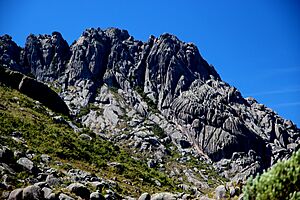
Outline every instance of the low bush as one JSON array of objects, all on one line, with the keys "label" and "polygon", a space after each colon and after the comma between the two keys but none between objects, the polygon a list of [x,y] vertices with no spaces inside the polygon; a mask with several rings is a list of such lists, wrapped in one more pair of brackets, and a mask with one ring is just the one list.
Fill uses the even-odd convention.
[{"label": "low bush", "polygon": [[270,200],[268,199],[276,200],[281,200],[294,199],[292,200],[300,199],[300,149],[298,152],[294,153],[290,159],[286,161],[279,162],[276,164],[266,172],[261,175],[258,175],[254,178],[250,177],[248,180],[246,185],[243,190],[244,194],[244,200]]}]

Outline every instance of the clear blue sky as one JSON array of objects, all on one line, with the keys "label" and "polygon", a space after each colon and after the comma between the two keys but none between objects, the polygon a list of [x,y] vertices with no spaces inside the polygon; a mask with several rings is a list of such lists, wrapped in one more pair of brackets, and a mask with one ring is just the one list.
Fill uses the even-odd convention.
[{"label": "clear blue sky", "polygon": [[79,37],[83,30],[90,27],[99,27],[103,29],[109,27],[115,27],[126,29],[137,39],[146,41],[150,34],[158,36],[166,31],[176,35],[182,40],[196,43],[203,57],[217,69],[223,80],[236,87],[241,91],[244,97],[250,95],[254,97],[260,102],[270,107],[282,116],[293,121],[300,127],[300,15],[300,0],[253,0],[249,1],[231,0],[216,1],[192,0],[176,0],[170,1],[156,0],[148,1],[138,0],[126,1],[118,0],[110,1],[90,0],[86,1],[72,0],[55,0],[51,1],[37,0],[20,1],[14,0],[0,0],[0,34],[10,34],[20,46],[24,46],[25,40],[29,33],[40,34],[50,34],[55,30],[61,32],[66,40],[70,43]]}]

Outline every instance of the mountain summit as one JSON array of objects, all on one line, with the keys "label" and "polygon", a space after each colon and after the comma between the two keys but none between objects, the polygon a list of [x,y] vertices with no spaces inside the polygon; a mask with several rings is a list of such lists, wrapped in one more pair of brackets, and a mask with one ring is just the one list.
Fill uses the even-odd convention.
[{"label": "mountain summit", "polygon": [[[69,111],[61,110],[60,112],[69,115],[78,123],[116,144],[122,145],[134,152],[142,152],[157,165],[162,164],[168,153],[167,145],[173,144],[181,154],[187,154],[211,164],[224,177],[238,182],[271,166],[279,160],[286,159],[300,146],[300,130],[290,120],[286,120],[279,116],[272,110],[261,104],[251,97],[244,98],[238,90],[222,80],[213,66],[208,64],[201,56],[198,49],[194,44],[182,42],[176,36],[165,33],[158,37],[150,36],[147,42],[135,40],[126,30],[111,28],[105,30],[91,28],[84,31],[80,37],[69,46],[59,32],[54,32],[50,35],[29,35],[24,48],[20,47],[13,42],[11,37],[7,35],[0,37],[0,63],[8,75],[13,73],[7,71],[16,71],[36,79],[37,84],[42,82],[55,91],[68,107]],[[74,130],[82,129],[73,125]],[[10,81],[5,81],[8,86]]]}]

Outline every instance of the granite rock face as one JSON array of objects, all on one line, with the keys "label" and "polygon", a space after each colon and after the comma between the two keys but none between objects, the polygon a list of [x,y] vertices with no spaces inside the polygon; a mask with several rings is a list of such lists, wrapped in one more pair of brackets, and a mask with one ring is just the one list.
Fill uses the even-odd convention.
[{"label": "granite rock face", "polygon": [[[104,30],[91,28],[84,31],[77,41],[69,46],[60,33],[56,32],[51,35],[30,35],[26,41],[25,48],[18,47],[7,34],[0,38],[0,62],[4,67],[32,76],[41,81],[58,89],[60,96],[68,106],[74,116],[82,123],[98,134],[102,134],[104,130],[111,132],[104,137],[118,136],[117,140],[132,140],[132,145],[142,151],[152,145],[159,153],[154,154],[159,158],[164,155],[163,144],[170,140],[180,148],[190,148],[198,155],[213,162],[216,167],[227,177],[239,180],[265,169],[279,160],[288,158],[292,152],[299,148],[300,138],[300,130],[290,121],[282,118],[269,108],[259,103],[253,98],[244,98],[238,90],[223,81],[214,68],[205,61],[194,44],[180,41],[175,35],[163,34],[159,37],[150,36],[147,42],[135,40],[127,31],[114,28]],[[163,129],[167,137],[163,139],[154,138],[157,142],[150,138],[147,132],[142,133],[135,129],[130,137],[118,135],[124,123],[129,127],[143,127],[147,119]],[[89,112],[81,113],[83,108],[87,108]]]}]

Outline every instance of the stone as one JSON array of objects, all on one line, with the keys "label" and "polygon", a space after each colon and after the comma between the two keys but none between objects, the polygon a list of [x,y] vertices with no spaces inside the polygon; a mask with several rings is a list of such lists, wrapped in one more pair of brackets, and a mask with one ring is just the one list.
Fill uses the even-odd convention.
[{"label": "stone", "polygon": [[112,195],[109,194],[105,194],[104,197],[106,200],[113,200],[113,199]]},{"label": "stone", "polygon": [[151,159],[147,161],[147,165],[149,168],[153,168],[157,166],[157,162],[155,160]]},{"label": "stone", "polygon": [[167,192],[161,192],[163,193],[158,193],[154,194],[151,196],[151,200],[176,200],[176,198],[174,194]]},{"label": "stone", "polygon": [[7,163],[11,163],[13,160],[14,156],[13,152],[7,147],[3,146],[0,149],[0,162]]},{"label": "stone", "polygon": [[47,199],[48,197],[48,195],[49,197],[51,193],[52,195],[52,189],[51,189],[47,187],[43,187],[42,190],[44,194],[44,198]]},{"label": "stone", "polygon": [[225,199],[227,198],[226,193],[227,192],[225,186],[223,185],[219,185],[215,190],[215,198],[218,200]]},{"label": "stone", "polygon": [[51,157],[50,156],[46,154],[42,154],[40,157],[42,162],[47,163],[49,163],[51,161]]},{"label": "stone", "polygon": [[100,193],[98,192],[92,192],[90,195],[90,200],[105,200],[104,196]]},{"label": "stone", "polygon": [[71,180],[78,181],[87,181],[92,177],[91,174],[91,173],[78,169],[71,169],[66,173],[73,179]]},{"label": "stone", "polygon": [[[60,113],[67,115],[69,115],[69,110],[67,106],[64,101],[60,98],[58,94],[52,90],[46,85],[41,82],[38,81],[25,75],[23,75],[18,72],[14,72],[8,69],[4,70],[2,70],[0,78],[0,82],[17,89],[21,92],[34,99],[39,101],[54,111]],[[13,78],[15,82],[10,82]],[[15,77],[19,77],[16,80]],[[14,86],[18,85],[18,87]]]},{"label": "stone", "polygon": [[141,194],[141,196],[137,199],[140,200],[151,200],[151,195],[148,193],[145,193]]},{"label": "stone", "polygon": [[1,174],[7,173],[10,174],[15,174],[15,170],[8,165],[9,164],[4,163],[0,163],[0,170]]},{"label": "stone", "polygon": [[99,182],[101,181],[94,181],[89,183],[91,184],[91,185],[97,189],[97,190],[102,191],[102,189],[107,188],[109,187],[107,183],[104,181]]},{"label": "stone", "polygon": [[25,169],[33,173],[37,171],[37,169],[32,161],[25,157],[23,157],[17,160],[17,164],[18,164],[24,168]]},{"label": "stone", "polygon": [[75,200],[75,199],[63,193],[61,193],[58,198],[60,199],[58,200]]},{"label": "stone", "polygon": [[79,138],[83,140],[90,141],[92,140],[92,137],[87,134],[83,134],[79,135]]},{"label": "stone", "polygon": [[69,190],[69,191],[84,199],[89,199],[90,195],[90,192],[88,188],[82,184],[80,183],[73,183],[71,184],[66,188]]},{"label": "stone", "polygon": [[230,197],[234,197],[236,195],[236,191],[234,187],[232,185],[230,188],[229,186],[229,191]]},{"label": "stone", "polygon": [[58,200],[59,198],[57,194],[53,193],[49,194],[46,198],[48,200]]},{"label": "stone", "polygon": [[188,200],[192,199],[191,195],[189,194],[184,194],[181,196],[182,200]]},{"label": "stone", "polygon": [[23,198],[23,188],[20,188],[13,190],[10,194],[8,198],[8,200],[22,200]]},{"label": "stone", "polygon": [[25,188],[24,187],[23,194],[23,199],[37,200],[41,200],[44,199],[44,195],[42,189],[39,187],[34,185],[30,185],[32,186],[29,186]]},{"label": "stone", "polygon": [[47,184],[46,182],[38,182],[33,185],[40,187],[41,188],[42,188],[48,185]]},{"label": "stone", "polygon": [[3,191],[1,196],[0,197],[2,199],[8,199],[10,194],[10,192],[8,191]]},{"label": "stone", "polygon": [[186,148],[190,148],[191,146],[190,142],[189,142],[185,140],[179,140],[179,145],[180,143],[181,148],[186,149]]},{"label": "stone", "polygon": [[239,195],[238,200],[243,200],[244,198],[244,194],[243,193]]},{"label": "stone", "polygon": [[206,196],[202,196],[198,199],[201,200],[214,200]]},{"label": "stone", "polygon": [[31,78],[24,76],[19,85],[19,90],[23,93],[34,99],[39,101],[52,110],[56,112],[61,113],[68,116],[69,114],[69,110],[67,106],[57,93],[52,90],[47,86],[46,85]]},{"label": "stone", "polygon": [[53,174],[49,174],[46,178],[45,182],[50,186],[56,186],[60,184],[62,183],[60,182],[62,182],[60,178]]}]

